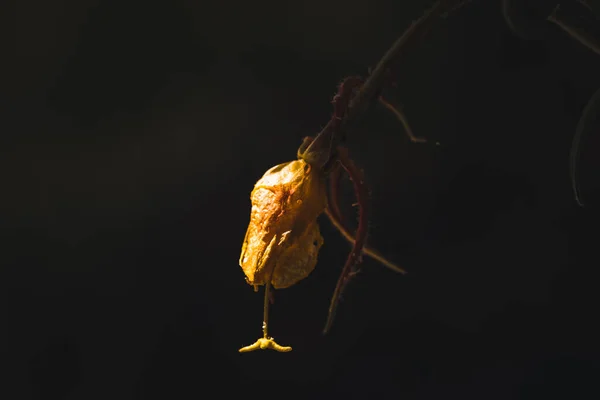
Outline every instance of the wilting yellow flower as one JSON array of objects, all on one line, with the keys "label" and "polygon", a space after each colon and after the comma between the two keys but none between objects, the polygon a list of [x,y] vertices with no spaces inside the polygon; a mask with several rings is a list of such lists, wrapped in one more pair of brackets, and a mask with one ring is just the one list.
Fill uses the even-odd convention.
[{"label": "wilting yellow flower", "polygon": [[269,283],[276,289],[286,288],[307,277],[316,266],[318,253],[323,241],[316,219],[325,209],[327,201],[324,177],[319,169],[313,168],[302,159],[278,165],[268,170],[256,184],[251,194],[252,207],[250,221],[244,241],[240,258],[240,264],[246,276],[247,282],[255,287]]}]

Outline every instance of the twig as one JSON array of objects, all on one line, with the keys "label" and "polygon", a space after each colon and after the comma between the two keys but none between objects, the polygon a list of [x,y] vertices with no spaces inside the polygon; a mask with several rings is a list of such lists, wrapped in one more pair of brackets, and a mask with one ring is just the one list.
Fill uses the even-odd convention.
[{"label": "twig", "polygon": [[342,132],[347,132],[353,129],[357,121],[379,96],[387,77],[387,72],[392,64],[397,62],[401,52],[413,36],[425,34],[430,28],[434,20],[463,5],[469,1],[447,0],[438,0],[422,17],[413,22],[409,28],[400,36],[379,62],[350,103],[348,110],[341,124],[337,124],[332,118],[306,150],[306,153],[315,152],[325,149],[329,151],[327,158],[318,160],[322,168],[330,161],[333,152],[339,144]]}]

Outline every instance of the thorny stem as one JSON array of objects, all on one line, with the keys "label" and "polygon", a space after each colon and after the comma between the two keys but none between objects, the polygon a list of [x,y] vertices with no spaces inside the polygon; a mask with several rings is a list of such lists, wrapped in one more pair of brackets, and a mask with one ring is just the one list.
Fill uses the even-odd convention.
[{"label": "thorny stem", "polygon": [[[362,80],[351,77],[346,79],[340,86],[338,94],[334,99],[334,114],[328,123],[312,142],[304,149],[303,156],[312,157],[312,163],[322,168],[325,172],[329,171],[333,160],[337,159],[349,175],[353,183],[359,207],[359,222],[353,247],[344,266],[331,300],[328,316],[323,333],[327,333],[331,328],[342,293],[353,275],[357,274],[356,267],[361,261],[368,233],[368,218],[367,201],[368,193],[361,174],[347,154],[339,145],[344,135],[353,127],[355,123],[374,101],[379,98],[384,85],[389,77],[390,66],[396,62],[399,54],[413,36],[425,34],[434,19],[438,18],[464,4],[465,0],[439,0],[421,18],[414,22],[392,46],[379,62],[366,81],[360,87],[357,94],[346,103],[353,89],[359,86]],[[406,131],[413,141],[417,141],[411,130]],[[401,122],[406,125],[406,119],[400,117]],[[335,216],[332,220],[335,225]],[[342,233],[346,230],[340,229]]]},{"label": "thorny stem", "polygon": [[379,62],[356,96],[351,100],[347,117],[343,123],[342,129],[346,129],[354,123],[379,94],[386,79],[386,72],[393,63],[398,61],[398,57],[401,51],[413,35],[424,35],[430,27],[430,23],[435,18],[439,17],[447,9],[442,5],[445,1],[437,1],[421,18],[413,22],[409,28],[396,41]]},{"label": "thorny stem", "polygon": [[[387,78],[387,72],[392,64],[398,61],[399,54],[414,35],[424,35],[429,29],[432,22],[437,18],[465,3],[465,0],[438,0],[422,17],[416,20],[392,46],[382,58],[350,103],[346,115],[341,124],[333,117],[306,150],[306,153],[326,148],[330,150],[335,150],[340,141],[341,133],[350,130],[357,121],[379,95]],[[321,166],[326,165],[330,160],[326,159]]]},{"label": "thorny stem", "polygon": [[349,175],[353,183],[359,205],[359,218],[357,231],[352,250],[347,259],[337,283],[331,301],[327,320],[323,332],[325,335],[330,329],[334,319],[341,295],[343,291],[353,275],[357,272],[355,267],[361,262],[363,249],[366,243],[368,232],[368,215],[367,202],[368,192],[361,173],[349,157],[346,150],[338,146],[338,155],[340,163]]},{"label": "thorny stem", "polygon": [[[361,261],[368,233],[367,190],[360,172],[348,156],[345,149],[338,146],[346,133],[354,127],[355,123],[376,99],[393,112],[405,126],[405,130],[413,142],[421,141],[411,131],[403,114],[381,98],[381,91],[389,76],[390,67],[396,62],[400,53],[412,37],[424,35],[430,28],[432,23],[436,18],[443,17],[471,0],[439,0],[420,18],[414,22],[392,46],[379,62],[366,81],[360,87],[357,94],[351,98],[347,94],[356,88],[356,77],[352,77],[343,82],[334,101],[334,115],[313,141],[302,151],[303,155],[317,154],[311,159],[327,173],[335,170],[330,169],[333,160],[337,160],[350,176],[353,183],[359,206],[359,222],[352,250],[346,261],[332,297],[326,322],[323,333],[327,333],[331,328],[342,293],[353,275],[357,273],[357,267]],[[337,197],[335,197],[326,210],[328,216],[344,236],[350,236],[342,221],[338,206]],[[556,10],[548,19],[597,53],[596,47],[583,36],[563,25],[555,18]],[[576,135],[571,162],[576,158],[580,135]],[[339,178],[335,171],[335,184]],[[577,195],[578,191],[574,182],[574,189]],[[341,108],[343,116],[339,113]]]},{"label": "thorny stem", "polygon": [[[341,170],[339,162],[330,175],[330,191],[328,197],[328,202],[325,213],[331,222],[348,242],[354,245],[355,239],[348,228],[339,208],[339,199],[338,192],[341,175]],[[383,256],[365,244],[363,249],[363,253],[377,261],[389,269],[397,273],[406,274],[406,271],[392,262],[388,260]]]}]

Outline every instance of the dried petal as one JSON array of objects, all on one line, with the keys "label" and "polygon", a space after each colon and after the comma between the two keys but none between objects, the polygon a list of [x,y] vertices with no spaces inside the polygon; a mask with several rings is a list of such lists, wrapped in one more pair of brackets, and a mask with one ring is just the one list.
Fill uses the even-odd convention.
[{"label": "dried petal", "polygon": [[250,221],[241,252],[240,264],[250,285],[263,285],[270,280],[275,288],[287,287],[306,277],[315,268],[318,251],[323,243],[316,220],[326,207],[326,194],[323,177],[318,169],[314,169],[302,159],[278,165],[268,170],[256,184],[251,194],[252,207]]},{"label": "dried petal", "polygon": [[274,288],[279,289],[290,287],[299,281],[307,277],[310,272],[315,268],[319,251],[324,242],[323,238],[320,233],[318,224],[315,220],[306,230],[305,233],[294,241],[290,241],[282,250],[277,260],[277,266],[274,271],[271,281]]}]

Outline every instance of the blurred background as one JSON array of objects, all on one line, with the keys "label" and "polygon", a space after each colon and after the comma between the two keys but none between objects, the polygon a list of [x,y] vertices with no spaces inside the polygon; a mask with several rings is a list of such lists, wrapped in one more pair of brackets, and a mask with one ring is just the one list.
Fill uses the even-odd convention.
[{"label": "blurred background", "polygon": [[[316,134],[328,121],[337,84],[347,75],[366,75],[400,34],[433,3],[429,1],[356,0],[235,2],[175,0],[162,2],[89,0],[65,1],[22,0],[2,12],[9,30],[2,63],[1,154],[0,349],[8,371],[0,376],[3,399],[181,399],[240,395],[266,398],[487,399],[598,398],[599,355],[597,319],[598,294],[598,162],[598,141],[584,148],[589,167],[582,171],[582,187],[590,202],[583,209],[574,202],[568,167],[570,147],[582,109],[600,85],[600,58],[549,23],[542,39],[526,41],[508,29],[498,1],[476,1],[437,23],[425,39],[406,50],[395,71],[398,87],[386,89],[385,98],[404,109],[415,133],[442,145],[411,144],[397,119],[382,107],[373,107],[347,141],[353,158],[363,167],[372,192],[371,245],[410,272],[402,277],[368,259],[343,298],[331,333],[321,335],[333,289],[350,248],[324,217],[321,226],[325,240],[315,272],[295,286],[276,293],[270,316],[270,332],[280,344],[294,346],[288,355],[267,351],[239,355],[237,350],[261,337],[263,297],[246,284],[238,260],[250,213],[249,195],[255,182],[273,165],[294,159],[303,136]],[[352,188],[345,182],[344,209],[352,213]]]}]

